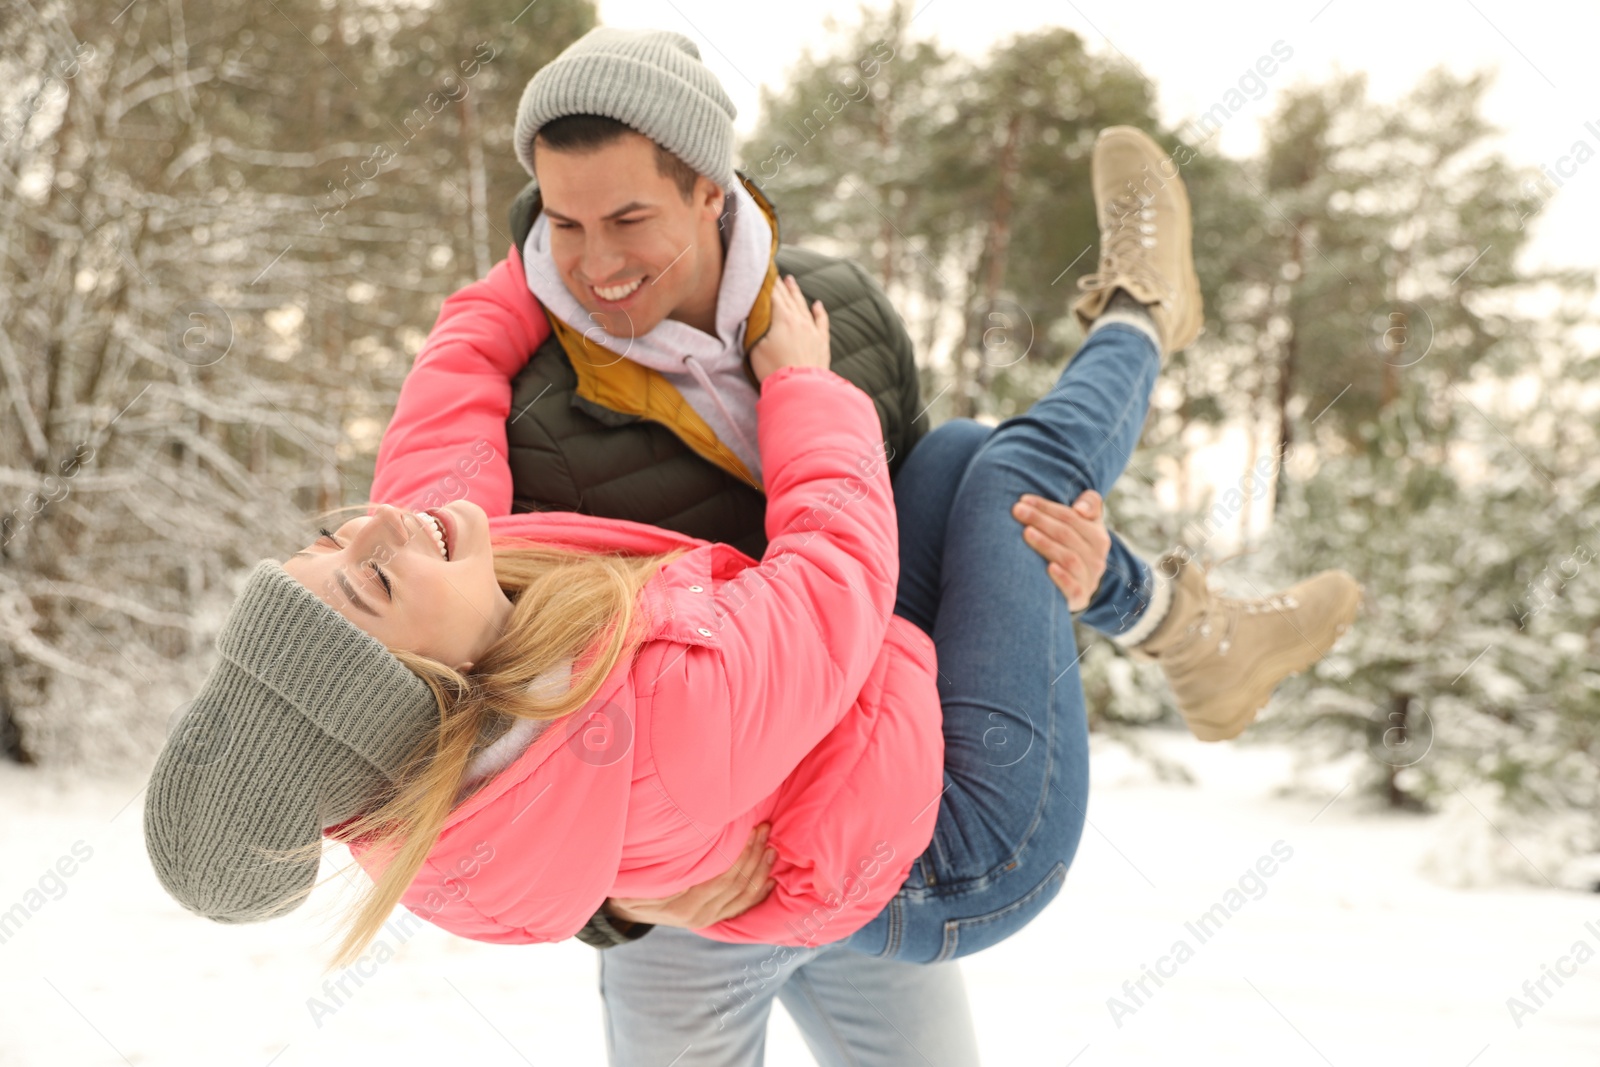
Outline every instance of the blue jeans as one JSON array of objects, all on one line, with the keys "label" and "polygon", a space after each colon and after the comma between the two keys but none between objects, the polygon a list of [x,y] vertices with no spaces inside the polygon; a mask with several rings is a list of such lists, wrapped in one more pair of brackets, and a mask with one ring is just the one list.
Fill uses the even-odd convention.
[{"label": "blue jeans", "polygon": [[774,1000],[781,1000],[821,1067],[976,1067],[979,1061],[970,1008],[958,963],[926,966],[896,960],[865,958],[837,943],[808,948],[718,942],[680,928],[658,927],[639,940],[600,952],[600,981],[609,1063],[624,1067],[758,1067],[764,1059],[767,1024]]},{"label": "blue jeans", "polygon": [[[913,622],[932,636],[940,597],[939,581],[944,544],[945,523],[958,485],[974,456],[997,429],[969,419],[952,419],[940,425],[915,446],[916,461],[907,460],[894,482],[900,543],[901,570],[895,613]],[[1154,586],[1150,563],[1132,551],[1113,529],[1104,574],[1091,603],[1076,616],[1077,620],[1110,638],[1132,629],[1148,608]]]},{"label": "blue jeans", "polygon": [[[936,643],[945,748],[945,784],[931,842],[887,908],[843,943],[864,955],[922,963],[950,960],[992,946],[1025,926],[1058,894],[1083,832],[1088,794],[1087,726],[1071,612],[1009,510],[1024,492],[1069,503],[1089,487],[1106,496],[1126,465],[1141,433],[1160,360],[1155,344],[1133,327],[1112,323],[1092,333],[1051,390],[1024,414],[1004,421],[971,450],[979,431],[966,424],[945,424],[926,437],[905,460],[896,480],[902,567],[896,612],[926,630]],[[1148,570],[1123,545],[1116,564],[1128,574],[1108,575],[1082,619],[1114,633],[1130,628],[1150,586]]]}]

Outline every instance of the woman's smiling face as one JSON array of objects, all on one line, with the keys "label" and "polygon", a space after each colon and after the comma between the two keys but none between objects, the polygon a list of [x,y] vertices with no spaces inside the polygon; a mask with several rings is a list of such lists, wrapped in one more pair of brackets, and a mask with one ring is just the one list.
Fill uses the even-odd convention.
[{"label": "woman's smiling face", "polygon": [[468,501],[457,501],[420,514],[381,504],[369,515],[351,519],[284,563],[285,570],[353,624],[390,648],[405,650],[440,661],[458,670],[466,670],[501,636],[513,607],[495,578],[487,515]]}]

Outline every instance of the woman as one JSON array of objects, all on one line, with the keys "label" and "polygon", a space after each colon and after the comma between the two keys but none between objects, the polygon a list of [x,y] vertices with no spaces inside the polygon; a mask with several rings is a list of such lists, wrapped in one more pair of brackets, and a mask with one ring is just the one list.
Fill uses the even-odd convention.
[{"label": "woman", "polygon": [[1078,843],[1087,795],[1087,735],[1070,614],[1013,524],[1019,495],[1069,499],[1111,487],[1136,443],[1162,353],[1186,345],[1200,325],[1180,182],[1164,222],[1183,231],[1165,279],[1130,275],[1087,341],[1050,394],[994,432],[962,470],[950,469],[938,430],[907,459],[899,481],[900,528],[919,535],[902,553],[874,410],[864,394],[828,371],[827,320],[819,305],[808,312],[791,280],[774,299],[774,326],[751,360],[762,386],[760,446],[767,472],[769,549],[758,567],[733,550],[633,524],[566,515],[513,516],[490,526],[471,504],[416,515],[385,507],[344,525],[282,567],[258,567],[218,641],[224,658],[195,704],[223,739],[200,752],[164,751],[147,799],[147,835],[164,883],[186,906],[216,918],[281,914],[309,892],[321,831],[345,841],[376,881],[334,965],[355,959],[398,901],[444,928],[484,941],[527,942],[569,937],[606,897],[661,897],[727,869],[751,826],[770,822],[775,890],[756,907],[698,932],[714,939],[786,946],[842,941],[867,954],[924,962],[966,955],[1014,933],[1055,897]]}]

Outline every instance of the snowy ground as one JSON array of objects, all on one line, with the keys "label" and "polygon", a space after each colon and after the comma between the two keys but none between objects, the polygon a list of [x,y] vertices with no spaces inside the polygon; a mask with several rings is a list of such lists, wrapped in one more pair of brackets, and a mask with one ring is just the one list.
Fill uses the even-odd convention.
[{"label": "snowy ground", "polygon": [[[1160,738],[1161,748],[1197,771],[1195,788],[1151,782],[1113,748],[1096,752],[1089,829],[1061,896],[1037,922],[1009,942],[963,961],[987,1064],[1415,1065],[1600,1065],[1600,955],[1562,965],[1575,972],[1517,1026],[1506,1003],[1582,942],[1600,954],[1600,895],[1548,889],[1448,890],[1418,876],[1418,860],[1439,833],[1439,819],[1375,815],[1339,791],[1341,774],[1329,768],[1321,795],[1295,800],[1277,795],[1291,771],[1286,751]],[[332,893],[276,924],[231,928],[192,918],[164,895],[149,869],[141,839],[142,781],[63,785],[58,775],[0,767],[0,913],[21,902],[30,917],[0,935],[0,1065],[345,1065],[353,1062],[578,1065],[604,1063],[594,950],[580,944],[505,948],[461,941],[428,927],[413,937],[334,1013],[314,1021],[307,1000],[320,994]],[[774,1012],[768,1064],[810,1064],[811,1059],[781,1008]],[[1193,954],[1138,1003],[1122,991],[1183,939]],[[1293,854],[1240,898],[1225,894],[1279,842]],[[1203,944],[1186,926],[1219,901],[1237,909]],[[1107,1002],[1113,995],[1135,1010],[1114,1020]]]}]

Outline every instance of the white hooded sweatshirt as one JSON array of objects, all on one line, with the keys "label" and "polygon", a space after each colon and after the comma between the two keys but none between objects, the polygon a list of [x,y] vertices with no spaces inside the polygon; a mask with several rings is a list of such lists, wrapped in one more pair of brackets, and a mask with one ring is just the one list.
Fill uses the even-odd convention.
[{"label": "white hooded sweatshirt", "polygon": [[666,318],[644,335],[618,338],[595,326],[588,313],[563,283],[549,251],[549,218],[541,211],[526,240],[522,255],[529,288],[551,314],[616,354],[661,373],[760,482],[761,474],[756,415],[757,391],[745,377],[743,344],[747,321],[771,261],[772,230],[766,218],[743,184],[737,182],[726,200],[719,233],[725,250],[716,310],[716,337],[676,319]]}]

